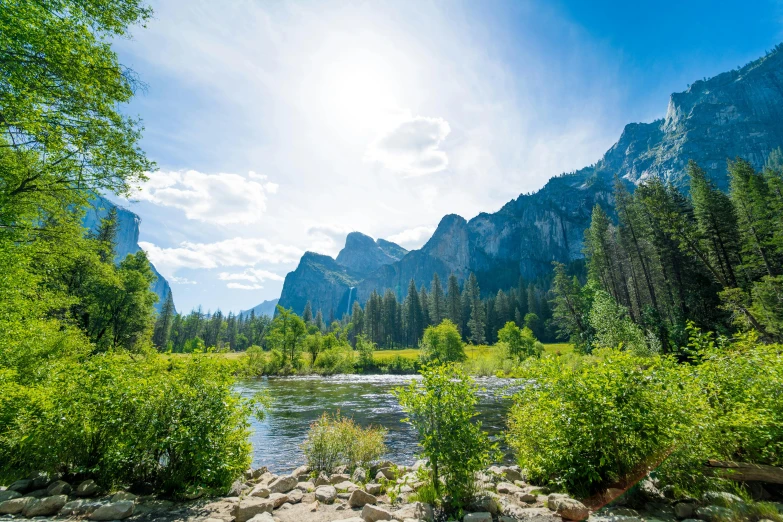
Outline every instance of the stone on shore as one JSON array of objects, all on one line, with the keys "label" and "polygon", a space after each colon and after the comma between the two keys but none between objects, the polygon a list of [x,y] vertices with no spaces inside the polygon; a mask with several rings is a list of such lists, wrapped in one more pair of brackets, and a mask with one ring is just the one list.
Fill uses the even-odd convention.
[{"label": "stone on shore", "polygon": [[366,522],[374,522],[386,520],[391,520],[392,516],[390,512],[386,509],[375,506],[371,504],[366,504],[363,508],[361,513],[362,519]]},{"label": "stone on shore", "polygon": [[5,501],[14,499],[22,497],[22,494],[16,491],[10,490],[6,490],[4,491],[0,491],[0,503]]},{"label": "stone on shore", "polygon": [[32,503],[36,501],[36,499],[29,497],[21,497],[13,499],[0,503],[0,514],[19,514],[23,512],[27,505]]},{"label": "stone on shore", "polygon": [[274,522],[274,518],[271,513],[265,512],[260,514],[256,515],[249,520],[248,522]]},{"label": "stone on shore", "polygon": [[334,486],[330,486],[324,485],[316,488],[315,493],[315,498],[319,501],[328,504],[333,503],[337,496],[337,491]]},{"label": "stone on shore", "polygon": [[61,480],[57,480],[49,485],[46,490],[49,495],[69,495],[72,491],[72,486],[68,483]]},{"label": "stone on shore", "polygon": [[58,513],[67,502],[68,498],[67,495],[55,495],[38,499],[26,505],[23,511],[24,516],[30,518],[38,516],[50,516]]},{"label": "stone on shore", "polygon": [[373,495],[378,495],[381,491],[381,485],[376,483],[375,483],[366,484],[364,490]]},{"label": "stone on shore", "polygon": [[492,514],[488,512],[478,512],[474,513],[470,513],[466,514],[463,518],[463,522],[492,522]]},{"label": "stone on shore", "polygon": [[310,481],[305,481],[307,482],[298,482],[296,488],[296,489],[301,491],[305,493],[311,492],[315,490],[315,485],[314,483]]},{"label": "stone on shore", "polygon": [[270,489],[266,486],[259,484],[253,488],[249,494],[249,496],[253,497],[268,498],[271,493]]},{"label": "stone on shore", "polygon": [[300,466],[294,470],[294,471],[290,474],[300,480],[307,477],[309,475],[310,469],[308,466],[304,465]]},{"label": "stone on shore", "polygon": [[496,490],[498,493],[509,494],[517,493],[522,491],[521,488],[513,484],[506,482],[501,482],[497,484]]},{"label": "stone on shore", "polygon": [[315,486],[317,487],[325,485],[331,485],[331,482],[328,475],[327,476],[325,472],[320,472],[318,476],[315,481]]},{"label": "stone on shore", "polygon": [[335,488],[339,491],[343,491],[352,492],[360,488],[351,481],[343,481],[336,484],[334,484]]},{"label": "stone on shore", "polygon": [[275,480],[269,484],[269,489],[271,493],[286,493],[290,491],[295,488],[298,483],[298,479],[292,475],[278,477],[276,480]]},{"label": "stone on shore", "polygon": [[120,491],[116,493],[111,497],[111,502],[129,501],[136,502],[137,496],[131,493],[124,491]]},{"label": "stone on shore", "polygon": [[401,521],[410,520],[422,520],[428,522],[432,522],[434,518],[433,508],[430,504],[419,502],[415,502],[404,505],[399,509],[391,513],[395,520]]},{"label": "stone on shore", "polygon": [[353,473],[351,477],[351,481],[355,483],[365,483],[367,480],[367,471],[363,468],[356,468]]},{"label": "stone on shore", "polygon": [[89,479],[82,482],[78,485],[74,494],[80,497],[90,497],[95,495],[99,492],[99,488],[96,482],[91,479]]},{"label": "stone on shore", "polygon": [[8,490],[18,492],[23,494],[33,489],[32,484],[32,480],[26,479],[22,479],[14,482],[9,486],[8,485]]},{"label": "stone on shore", "polygon": [[246,497],[248,498],[241,499],[235,506],[232,513],[236,520],[236,522],[246,522],[253,518],[253,517],[262,513],[270,513],[274,510],[273,503],[266,499],[255,497]]},{"label": "stone on shore", "polygon": [[124,501],[112,502],[101,506],[91,513],[88,518],[91,520],[102,521],[106,521],[121,520],[129,517],[133,515],[135,508],[135,502],[128,500],[122,500]]},{"label": "stone on shore", "polygon": [[295,489],[290,492],[287,495],[291,504],[296,504],[300,502],[301,502],[304,497],[304,493],[300,490],[299,489]]},{"label": "stone on shore", "polygon": [[575,499],[569,498],[555,499],[556,508],[555,512],[563,518],[567,520],[580,521],[586,520],[589,516],[589,511],[585,505]]},{"label": "stone on shore", "polygon": [[103,505],[99,502],[83,499],[78,499],[66,503],[61,509],[59,514],[63,516],[81,516],[88,515]]},{"label": "stone on shore", "polygon": [[345,481],[350,481],[350,477],[346,474],[338,473],[334,473],[336,474],[332,474],[329,478],[330,484],[334,485]]},{"label": "stone on shore", "polygon": [[362,507],[367,504],[375,504],[377,501],[376,497],[360,489],[355,489],[351,494],[348,500],[348,504],[352,507]]}]

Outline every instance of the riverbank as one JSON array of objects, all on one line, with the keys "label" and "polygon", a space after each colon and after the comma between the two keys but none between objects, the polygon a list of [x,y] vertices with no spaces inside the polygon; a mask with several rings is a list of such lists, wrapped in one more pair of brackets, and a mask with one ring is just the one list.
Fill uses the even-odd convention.
[{"label": "riverbank", "polygon": [[[37,473],[0,489],[0,520],[36,519],[157,521],[168,522],[328,522],[339,520],[354,522],[370,522],[393,520],[401,522],[445,520],[436,508],[422,500],[420,469],[426,467],[426,462],[420,461],[409,467],[383,462],[367,470],[357,469],[350,475],[341,470],[329,475],[311,473],[307,467],[299,467],[290,474],[276,475],[263,468],[249,469],[242,479],[236,480],[227,496],[174,501],[120,491],[104,492],[91,480],[69,483],[56,477]],[[477,495],[462,517],[464,522],[511,522],[515,521],[560,522],[565,520],[607,522],[677,521],[697,518],[705,521],[730,520],[762,520],[762,508],[728,493],[708,493],[701,499],[673,499],[664,494],[651,479],[646,479],[630,493],[609,489],[598,505],[587,506],[579,501],[527,482],[524,474],[517,466],[493,466],[477,475]],[[783,510],[783,504],[769,504],[764,508]],[[742,512],[749,516],[744,519],[733,516]]]}]

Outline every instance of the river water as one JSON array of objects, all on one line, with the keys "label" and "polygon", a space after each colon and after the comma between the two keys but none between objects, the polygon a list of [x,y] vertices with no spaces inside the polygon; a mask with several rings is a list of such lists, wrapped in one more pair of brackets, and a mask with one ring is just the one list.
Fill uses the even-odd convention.
[{"label": "river water", "polygon": [[[271,407],[263,421],[252,420],[253,467],[266,466],[272,471],[279,473],[289,471],[304,463],[300,445],[305,438],[309,425],[325,412],[335,413],[339,410],[343,416],[352,417],[360,426],[379,425],[389,430],[386,441],[388,451],[387,458],[398,464],[413,464],[418,450],[415,430],[408,424],[401,422],[405,415],[391,391],[396,387],[406,385],[419,376],[377,375],[341,375],[329,377],[312,376],[292,377],[270,377],[241,381],[238,385],[238,392],[248,397],[264,389],[272,399]],[[481,388],[478,419],[492,438],[499,440],[507,460],[509,456],[500,436],[506,425],[506,416],[511,403],[510,395],[520,383],[514,380],[489,377],[475,379]]]}]

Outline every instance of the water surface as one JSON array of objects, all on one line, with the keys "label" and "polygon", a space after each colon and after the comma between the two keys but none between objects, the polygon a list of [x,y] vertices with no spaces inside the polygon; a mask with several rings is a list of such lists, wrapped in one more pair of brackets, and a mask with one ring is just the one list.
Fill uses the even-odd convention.
[{"label": "water surface", "polygon": [[[415,430],[408,424],[401,422],[405,415],[391,391],[395,387],[406,385],[418,376],[402,375],[341,375],[330,377],[311,376],[293,377],[270,377],[241,381],[237,390],[246,397],[264,389],[272,399],[271,408],[263,421],[254,420],[252,425],[253,467],[264,466],[277,473],[289,471],[304,463],[300,445],[304,439],[310,424],[325,412],[334,413],[339,410],[344,416],[352,417],[360,426],[379,425],[389,430],[386,441],[388,449],[387,458],[399,464],[413,464],[418,450]],[[497,438],[505,428],[507,411],[511,401],[508,396],[519,382],[512,379],[476,378],[477,383],[485,390],[480,392],[479,419],[490,436]]]}]

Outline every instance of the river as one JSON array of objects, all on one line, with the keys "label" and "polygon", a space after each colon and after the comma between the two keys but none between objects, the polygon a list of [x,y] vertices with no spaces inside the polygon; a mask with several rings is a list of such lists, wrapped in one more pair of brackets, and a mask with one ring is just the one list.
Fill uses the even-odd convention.
[{"label": "river", "polygon": [[[237,385],[239,393],[248,397],[264,389],[272,399],[271,407],[262,421],[252,420],[253,467],[264,466],[277,473],[291,471],[304,462],[300,445],[305,438],[309,425],[324,412],[340,412],[345,416],[352,417],[360,426],[379,425],[389,430],[386,442],[388,449],[387,458],[398,464],[413,464],[418,449],[415,430],[408,424],[401,422],[405,415],[391,392],[393,388],[408,384],[417,377],[406,375],[341,375],[329,377],[313,376],[291,377],[270,377],[242,381]],[[498,438],[506,426],[506,415],[511,402],[509,396],[520,381],[489,377],[476,379],[477,384],[481,387],[478,418],[491,437]],[[507,460],[509,457],[507,449],[499,438]]]}]

